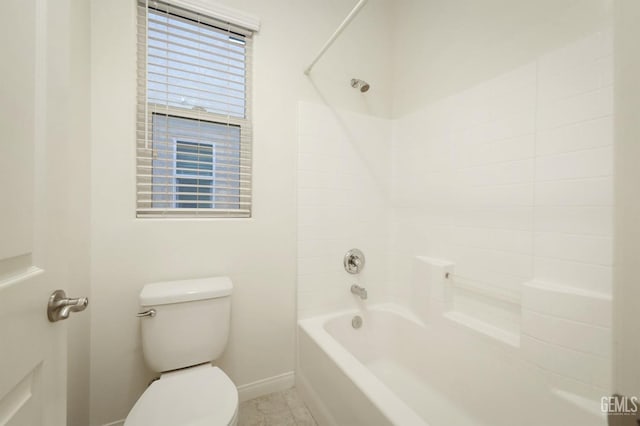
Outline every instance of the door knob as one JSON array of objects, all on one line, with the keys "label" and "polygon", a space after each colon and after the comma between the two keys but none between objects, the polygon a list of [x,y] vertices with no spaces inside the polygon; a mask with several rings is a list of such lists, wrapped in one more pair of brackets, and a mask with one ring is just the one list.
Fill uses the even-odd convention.
[{"label": "door knob", "polygon": [[88,298],[67,298],[66,293],[62,290],[56,290],[51,295],[47,307],[47,315],[50,322],[54,322],[68,318],[71,312],[77,312],[85,310],[88,305]]}]

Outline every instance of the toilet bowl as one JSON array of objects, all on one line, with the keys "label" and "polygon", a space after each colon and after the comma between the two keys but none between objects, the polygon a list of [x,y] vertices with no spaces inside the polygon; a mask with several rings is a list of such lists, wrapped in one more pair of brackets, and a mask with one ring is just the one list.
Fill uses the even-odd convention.
[{"label": "toilet bowl", "polygon": [[213,366],[211,362],[220,356],[226,345],[229,329],[232,282],[227,276],[199,279],[156,283],[146,285],[140,294],[141,316],[141,332],[145,361],[153,370],[161,373],[160,378],[152,383],[139,398],[125,420],[124,426],[228,426],[237,424],[238,408],[238,394],[236,386],[220,368]]},{"label": "toilet bowl", "polygon": [[238,402],[238,394],[235,386],[222,370],[209,364],[162,374],[159,380],[153,382],[138,400],[125,421],[125,426],[225,426],[237,424]]}]

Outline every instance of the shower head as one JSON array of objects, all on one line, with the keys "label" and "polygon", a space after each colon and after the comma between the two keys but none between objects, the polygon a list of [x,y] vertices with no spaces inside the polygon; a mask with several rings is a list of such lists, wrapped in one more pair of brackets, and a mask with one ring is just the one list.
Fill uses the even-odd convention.
[{"label": "shower head", "polygon": [[351,81],[351,86],[358,89],[363,93],[367,92],[370,88],[370,86],[366,81],[358,79],[353,78]]}]

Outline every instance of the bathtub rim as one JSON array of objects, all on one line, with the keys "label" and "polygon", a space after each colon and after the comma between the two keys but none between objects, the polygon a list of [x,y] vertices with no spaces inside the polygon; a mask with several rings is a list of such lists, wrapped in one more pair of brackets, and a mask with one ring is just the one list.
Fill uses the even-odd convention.
[{"label": "bathtub rim", "polygon": [[347,309],[298,320],[298,327],[305,332],[336,365],[341,372],[377,407],[385,418],[393,425],[409,424],[419,426],[430,426],[427,422],[402,400],[383,382],[332,336],[328,332],[324,326],[327,321],[336,318],[363,314],[367,311],[374,311],[390,313],[421,327],[426,327],[425,323],[411,312],[401,306],[390,303],[369,305],[364,309]]}]

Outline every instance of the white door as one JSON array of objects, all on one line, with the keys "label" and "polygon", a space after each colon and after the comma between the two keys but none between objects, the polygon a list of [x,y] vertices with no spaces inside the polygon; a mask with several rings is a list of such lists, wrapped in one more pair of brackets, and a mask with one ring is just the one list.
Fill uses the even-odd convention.
[{"label": "white door", "polygon": [[64,289],[67,260],[62,232],[65,228],[64,191],[64,178],[59,164],[52,164],[69,123],[63,108],[55,108],[63,103],[68,77],[65,66],[68,55],[68,31],[56,18],[67,2],[44,0],[2,0],[0,16],[0,425],[32,426],[43,425],[61,426],[66,424],[66,323],[61,321],[53,323],[48,321],[46,310],[49,295],[58,288]]}]

